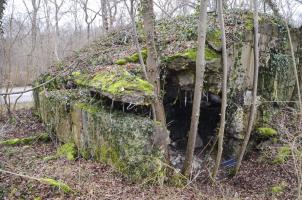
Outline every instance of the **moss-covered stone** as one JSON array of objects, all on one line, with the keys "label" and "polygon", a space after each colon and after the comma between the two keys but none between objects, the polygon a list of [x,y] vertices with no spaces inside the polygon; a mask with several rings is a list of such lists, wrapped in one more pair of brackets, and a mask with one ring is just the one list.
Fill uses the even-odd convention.
[{"label": "moss-covered stone", "polygon": [[260,127],[262,128],[258,128],[257,131],[258,132],[260,136],[267,138],[271,138],[277,136],[278,133],[275,129],[267,127]]},{"label": "moss-covered stone", "polygon": [[[39,95],[42,101],[39,105],[43,107],[42,118],[49,127],[57,127],[63,119],[69,119],[71,122],[71,131],[67,130],[68,137],[64,137],[65,144],[59,148],[56,155],[45,159],[46,161],[50,159],[55,159],[60,156],[67,156],[67,159],[72,160],[76,158],[76,147],[79,153],[87,159],[91,158],[109,164],[119,171],[126,175],[130,180],[137,181],[141,181],[147,179],[151,179],[150,183],[162,183],[166,175],[165,171],[166,167],[163,156],[159,150],[152,146],[152,137],[154,130],[154,123],[151,119],[142,117],[132,114],[115,111],[111,111],[104,107],[98,104],[91,104],[84,101],[77,102],[75,95],[58,94],[53,91],[46,94],[42,92]],[[67,104],[70,108],[62,111],[58,110],[53,110],[53,105],[64,108]],[[55,115],[55,111],[63,113]]]},{"label": "moss-covered stone", "polygon": [[118,60],[115,62],[117,65],[124,65],[128,63],[126,59],[123,58]]},{"label": "moss-covered stone", "polygon": [[41,133],[43,134],[39,134],[39,135],[26,138],[19,138],[9,139],[4,141],[0,141],[0,145],[12,145],[10,146],[19,145],[26,145],[31,144],[37,142],[46,142],[50,140],[50,138],[48,134],[46,133]]},{"label": "moss-covered stone", "polygon": [[[125,58],[128,62],[137,63],[141,60],[139,60],[139,54],[137,53],[135,53],[130,56]],[[147,50],[145,49],[144,48],[141,52],[142,56],[144,60],[144,62],[147,58]]]},{"label": "moss-covered stone", "polygon": [[[96,93],[101,94],[100,101],[108,98],[125,103],[144,105],[152,103],[153,93],[153,87],[138,76],[133,75],[128,71],[139,69],[135,63],[140,61],[137,53],[124,57],[132,47],[126,30],[112,33],[94,43],[89,47],[80,51],[70,59],[73,63],[77,63],[76,70],[57,70],[69,76],[45,86],[45,92],[38,91],[35,96],[42,96],[34,99],[39,108],[43,120],[51,132],[56,132],[60,141],[75,143],[81,155],[86,158],[92,158],[109,164],[133,179],[139,179],[148,177],[161,183],[166,173],[165,166],[161,159],[161,154],[151,146],[149,131],[144,125],[149,124],[149,119],[136,118],[131,115],[120,112],[110,112],[102,103],[90,105],[94,100],[91,96]],[[228,59],[228,99],[226,137],[226,146],[234,149],[240,147],[248,119],[249,106],[244,95],[252,89],[253,66],[252,62],[253,38],[253,17],[251,12],[239,11],[232,12],[228,11],[226,15]],[[194,76],[197,53],[196,48],[198,16],[192,15],[160,20],[156,24],[159,37],[158,46],[161,55],[166,55],[161,58],[162,79],[166,78],[165,88],[177,82],[177,91],[192,90],[194,86]],[[275,100],[288,101],[293,92],[295,81],[292,74],[288,53],[288,43],[283,24],[268,16],[264,20],[260,20],[260,27],[261,40],[259,44],[261,55],[260,54],[259,94],[266,103]],[[209,14],[207,39],[205,55],[207,61],[205,75],[204,90],[218,95],[221,93],[222,74],[220,49],[221,43],[220,37],[221,33],[218,28],[217,15]],[[66,88],[63,82],[67,79],[76,83],[76,87],[88,89],[90,93],[86,93],[87,99],[82,95],[81,102],[66,100],[70,96],[66,98],[52,91]],[[54,70],[37,80],[37,84],[50,80],[55,75]],[[266,127],[269,120],[262,120],[266,123],[260,124],[257,117],[256,122],[258,127]],[[145,36],[140,35],[139,40],[143,47],[146,41]],[[263,129],[264,135],[270,136],[275,134]],[[142,51],[145,60],[148,52]],[[267,113],[261,111],[259,118]],[[116,61],[111,58],[122,58]],[[101,62],[102,66],[94,67]]]}]

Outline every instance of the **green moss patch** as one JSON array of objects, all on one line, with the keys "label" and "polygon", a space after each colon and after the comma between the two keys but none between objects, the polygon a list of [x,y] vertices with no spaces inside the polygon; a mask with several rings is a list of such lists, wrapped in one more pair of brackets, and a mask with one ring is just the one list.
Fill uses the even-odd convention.
[{"label": "green moss patch", "polygon": [[[194,49],[189,49],[184,52],[175,54],[175,55],[164,57],[162,60],[165,62],[171,62],[179,58],[184,58],[189,60],[195,62],[197,57],[197,50],[193,48]],[[205,55],[206,61],[209,61],[220,58],[220,54],[218,53],[214,50],[210,48],[206,47],[205,50]]]},{"label": "green moss patch", "polygon": [[57,156],[61,157],[63,156],[67,158],[67,160],[75,160],[77,155],[77,151],[76,147],[74,143],[67,143],[61,146],[57,149]]},{"label": "green moss patch", "polygon": [[73,143],[65,143],[57,149],[57,151],[55,155],[48,156],[43,158],[44,161],[56,160],[56,159],[64,157],[68,160],[72,161],[76,159],[77,157],[77,149],[75,144]]},{"label": "green moss patch", "polygon": [[119,65],[124,65],[128,63],[126,59],[122,58],[122,59],[117,60],[115,63]]},{"label": "green moss patch", "polygon": [[273,186],[271,189],[272,194],[278,194],[282,192],[283,191],[283,187],[278,185],[277,186]]},{"label": "green moss patch", "polygon": [[[135,53],[130,56],[125,58],[128,62],[137,63],[141,60],[139,60],[139,54],[137,53]],[[141,51],[142,56],[145,61],[147,58],[147,50],[145,49]]]},{"label": "green moss patch", "polygon": [[[139,57],[139,53],[135,53],[127,57],[122,58],[116,61],[115,64],[122,65],[124,65],[128,63],[138,63],[140,62]],[[144,60],[144,62],[147,58],[147,50],[145,49],[141,51],[142,56]]]},{"label": "green moss patch", "polygon": [[0,141],[0,145],[13,145],[11,146],[18,145],[25,145],[32,144],[36,142],[46,142],[50,140],[50,138],[48,134],[47,133],[43,133],[36,136],[25,138],[16,138],[3,141]]},{"label": "green moss patch", "polygon": [[119,68],[111,71],[102,71],[97,73],[93,76],[89,76],[84,74],[76,74],[73,76],[76,83],[81,86],[89,87],[95,90],[100,92],[104,95],[110,98],[136,104],[148,104],[152,101],[153,97],[153,88],[152,84],[142,79],[137,76],[130,73],[123,68]]},{"label": "green moss patch", "polygon": [[262,128],[258,128],[257,131],[260,135],[261,136],[266,138],[270,138],[274,137],[278,135],[278,132],[274,129],[266,127],[260,127]]},{"label": "green moss patch", "polygon": [[66,184],[62,182],[49,178],[43,178],[39,180],[41,181],[41,182],[48,185],[52,186],[61,190],[65,192],[65,193],[69,193],[74,191]]},{"label": "green moss patch", "polygon": [[282,181],[282,182],[278,184],[271,187],[271,193],[274,195],[278,195],[284,192],[285,188],[287,187],[288,183],[284,181]]}]

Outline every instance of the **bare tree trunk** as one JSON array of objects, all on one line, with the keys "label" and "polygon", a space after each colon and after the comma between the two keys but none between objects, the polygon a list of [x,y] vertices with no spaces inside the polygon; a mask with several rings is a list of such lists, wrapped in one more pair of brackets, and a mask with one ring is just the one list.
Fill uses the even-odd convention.
[{"label": "bare tree trunk", "polygon": [[55,10],[55,45],[54,43],[55,47],[55,55],[57,60],[61,59],[60,58],[59,54],[60,44],[59,46],[60,42],[59,40],[60,38],[59,21],[59,14],[60,10],[63,5],[65,0],[61,0],[60,4],[59,2],[58,4],[57,0],[53,0],[55,1],[50,1],[54,4]]},{"label": "bare tree trunk", "polygon": [[[98,11],[95,11],[91,9],[88,8],[88,0],[81,0],[80,3],[80,5],[83,11],[85,16],[84,17],[86,25],[87,37],[88,44],[90,41],[90,34],[91,26],[93,22],[100,13],[102,9],[101,7]],[[90,11],[94,12],[94,16],[93,14],[90,18],[88,11]]]},{"label": "bare tree trunk", "polygon": [[198,128],[200,112],[200,107],[203,88],[204,75],[206,62],[205,59],[205,46],[207,26],[207,6],[208,0],[201,0],[200,14],[198,22],[198,50],[196,62],[196,70],[195,83],[194,96],[190,128],[188,141],[187,144],[186,156],[184,164],[182,171],[183,174],[188,177],[190,175],[194,152],[197,132]]},{"label": "bare tree trunk", "polygon": [[147,37],[147,45],[148,55],[146,64],[147,68],[147,75],[148,79],[152,84],[154,88],[155,95],[154,106],[155,114],[154,118],[161,123],[161,130],[159,134],[160,139],[162,143],[158,146],[168,155],[168,151],[167,147],[169,140],[169,135],[166,126],[166,117],[161,95],[160,72],[159,66],[160,62],[155,44],[155,30],[154,23],[155,17],[153,9],[153,0],[141,0],[142,12],[143,22],[144,26],[144,30]]},{"label": "bare tree trunk", "polygon": [[108,17],[107,6],[108,8],[107,4],[108,4],[107,0],[101,0],[102,17],[102,24],[106,32],[109,30]]},{"label": "bare tree trunk", "polygon": [[[113,28],[113,23],[115,22],[116,14],[117,16],[118,4],[122,1],[113,0],[113,1],[109,1],[107,3],[108,16],[109,20],[109,30],[112,26]],[[131,2],[133,0],[129,1]],[[111,2],[112,2],[112,6],[111,3]],[[136,2],[135,0],[134,2]]]},{"label": "bare tree trunk", "polygon": [[254,14],[253,16],[254,20],[254,72],[252,98],[252,102],[247,131],[244,140],[237,162],[236,167],[236,174],[237,174],[240,168],[242,160],[246,150],[250,137],[253,128],[257,107],[256,102],[257,104],[257,93],[258,81],[259,61],[259,49],[258,45],[259,41],[258,30],[258,5],[257,0],[253,0]]},{"label": "bare tree trunk", "polygon": [[220,125],[218,137],[218,152],[217,154],[216,161],[213,173],[213,174],[214,181],[218,172],[221,160],[223,149],[223,141],[225,126],[225,118],[227,103],[227,74],[228,70],[227,55],[226,41],[225,28],[224,18],[223,9],[223,5],[222,0],[218,0],[218,13],[222,35],[222,49],[223,69],[223,78],[222,93],[222,97],[221,114]]}]

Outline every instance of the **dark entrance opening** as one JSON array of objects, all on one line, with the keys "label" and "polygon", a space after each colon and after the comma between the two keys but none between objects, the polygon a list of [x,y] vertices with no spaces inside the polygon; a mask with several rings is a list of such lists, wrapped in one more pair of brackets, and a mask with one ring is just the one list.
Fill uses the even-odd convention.
[{"label": "dark entrance opening", "polygon": [[[185,150],[188,136],[188,133],[190,128],[191,118],[193,99],[194,94],[192,90],[183,90],[178,87],[172,84],[166,84],[164,102],[167,119],[167,126],[170,132],[171,147],[180,150]],[[204,92],[202,99],[201,106],[199,122],[198,133],[196,144],[196,148],[202,148],[206,146],[210,141],[212,141],[216,134],[220,119],[221,98],[219,96],[209,92]]]}]

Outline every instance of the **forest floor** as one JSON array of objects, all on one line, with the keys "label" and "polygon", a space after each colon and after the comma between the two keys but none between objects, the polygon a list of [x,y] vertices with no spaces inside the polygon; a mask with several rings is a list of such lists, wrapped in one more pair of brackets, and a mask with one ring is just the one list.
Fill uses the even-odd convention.
[{"label": "forest floor", "polygon": [[[220,180],[214,185],[207,177],[208,175],[206,171],[191,183],[184,188],[179,188],[167,186],[152,186],[130,183],[120,174],[109,166],[80,158],[74,161],[69,161],[63,158],[46,161],[44,158],[55,154],[57,147],[53,142],[37,142],[30,145],[6,146],[0,146],[0,169],[33,177],[42,178],[49,177],[63,182],[72,188],[76,192],[70,193],[65,193],[59,189],[52,186],[46,185],[38,181],[24,178],[0,172],[0,199],[107,199],[188,199],[295,199],[295,178],[292,167],[287,164],[283,164],[273,165],[259,159],[256,153],[251,154],[247,160],[243,162],[241,171],[236,177],[225,177]],[[45,127],[33,113],[32,110],[23,110],[16,111],[11,118],[3,117],[0,120],[0,141],[13,138],[22,138],[36,135],[45,131]],[[272,192],[273,187],[279,191]]]}]

